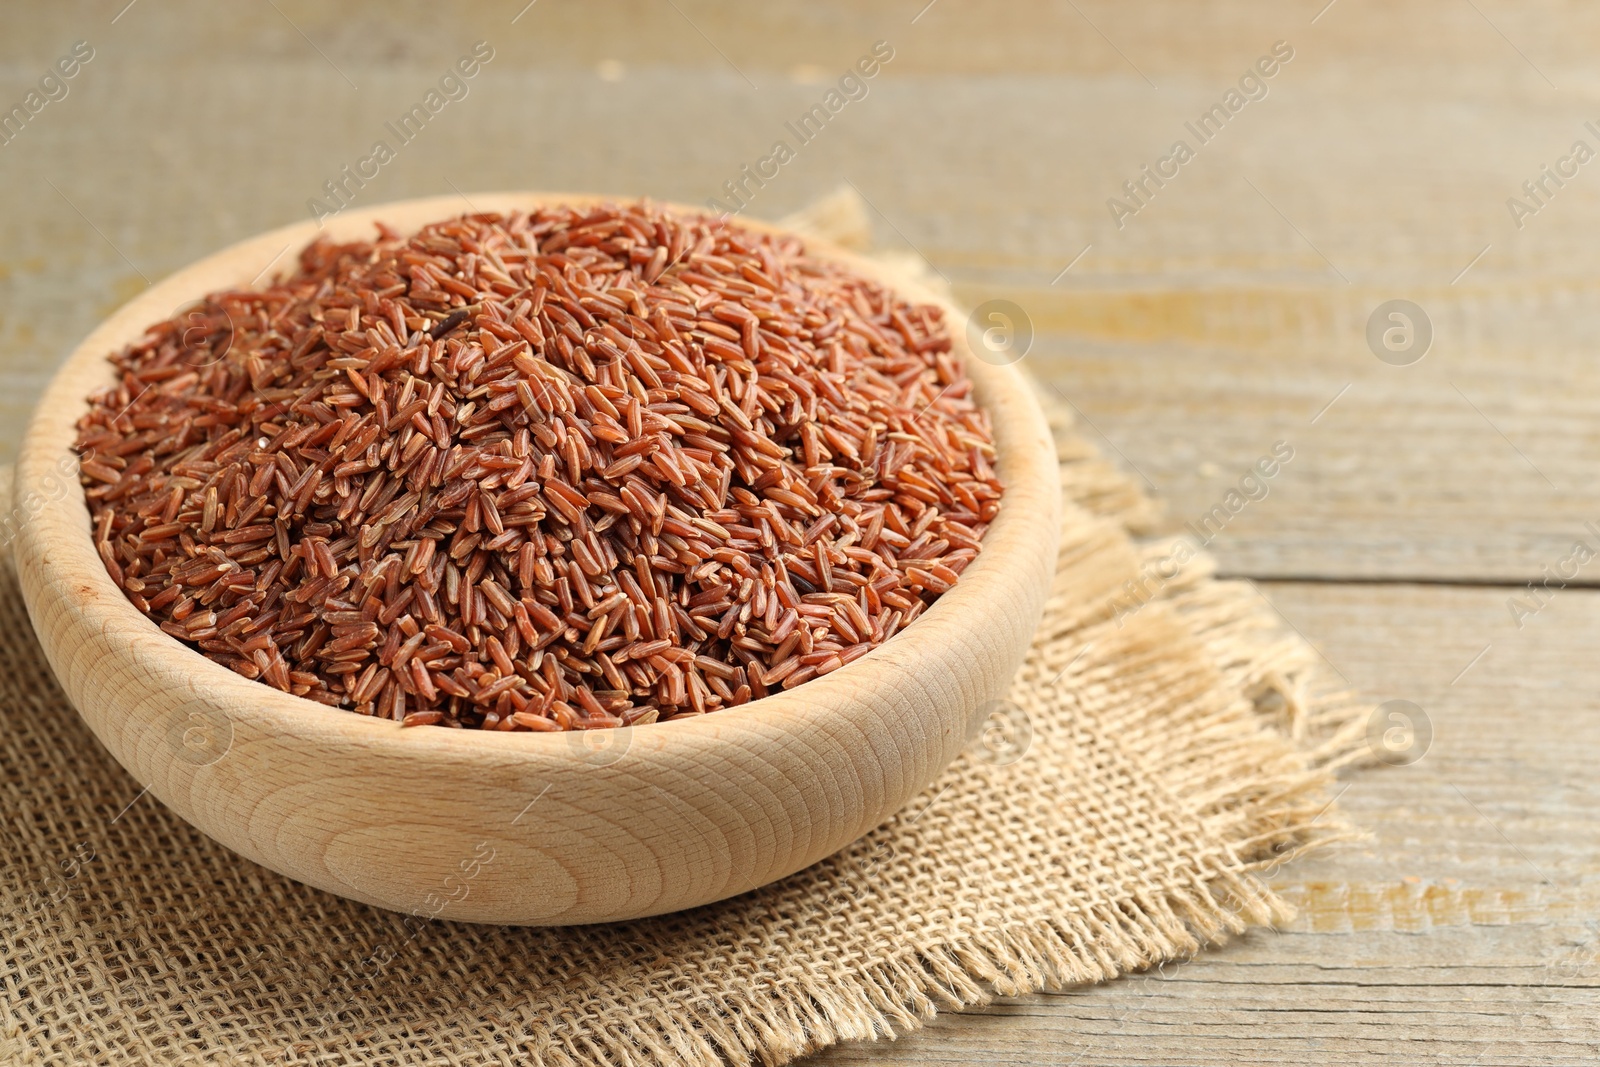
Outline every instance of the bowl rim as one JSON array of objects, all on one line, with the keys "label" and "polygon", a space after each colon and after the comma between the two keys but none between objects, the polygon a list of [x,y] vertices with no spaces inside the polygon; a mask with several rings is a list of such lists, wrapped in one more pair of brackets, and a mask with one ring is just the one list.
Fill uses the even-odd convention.
[{"label": "bowl rim", "polygon": [[[74,607],[105,629],[154,636],[171,654],[151,656],[152,681],[161,675],[205,689],[231,719],[244,715],[271,729],[361,747],[423,744],[441,754],[525,753],[549,756],[574,752],[573,740],[594,731],[534,732],[445,728],[421,729],[313,701],[243,677],[168,634],[136,608],[112,580],[89,537],[88,509],[77,480],[76,424],[93,390],[113,381],[108,357],[207,293],[257,283],[270,271],[292,269],[295,254],[317,237],[370,240],[379,221],[406,235],[431,222],[473,214],[505,214],[540,207],[640,203],[706,217],[710,213],[681,203],[638,197],[534,191],[509,191],[403,199],[289,224],[231,244],[170,274],[108,315],[58,364],[27,426],[16,466],[16,500],[21,501],[71,457],[67,491],[28,510],[18,535],[47,576],[70,581]],[[905,667],[949,662],[963,626],[925,624],[973,613],[1005,585],[1007,558],[1016,552],[1031,557],[1047,544],[1053,560],[1059,492],[1057,460],[1042,412],[1017,364],[996,365],[974,357],[963,325],[966,317],[951,300],[896,271],[818,237],[759,220],[737,217],[731,221],[754,232],[799,237],[809,253],[856,270],[905,299],[939,305],[950,329],[953,352],[973,382],[975,399],[990,414],[999,476],[1005,488],[999,512],[983,538],[983,549],[957,583],[900,633],[834,672],[736,707],[671,721],[624,728],[632,742],[670,730],[674,746],[715,741],[754,725],[787,731],[827,728],[832,709],[861,692],[861,681],[896,659]]]}]

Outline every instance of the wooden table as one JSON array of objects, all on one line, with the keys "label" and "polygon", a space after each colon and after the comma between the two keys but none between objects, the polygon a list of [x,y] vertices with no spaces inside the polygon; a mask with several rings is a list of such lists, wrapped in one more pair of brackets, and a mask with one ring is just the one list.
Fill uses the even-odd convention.
[{"label": "wooden table", "polygon": [[[80,39],[95,56],[0,154],[0,460],[11,458],[23,418],[57,359],[103,314],[162,274],[235,239],[293,219],[481,38],[496,50],[492,62],[354,197],[362,204],[429,193],[521,187],[595,189],[702,202],[759,157],[878,39],[895,48],[885,70],[752,199],[750,212],[775,218],[848,180],[870,204],[878,242],[926,258],[968,303],[1002,296],[1024,307],[1037,333],[1028,361],[1068,396],[1101,444],[1167,503],[1170,532],[1204,516],[1276,440],[1295,449],[1267,496],[1233,515],[1211,546],[1225,573],[1261,579],[1263,592],[1353,686],[1379,700],[1410,699],[1427,711],[1435,740],[1420,763],[1350,774],[1340,801],[1373,838],[1280,871],[1275,883],[1302,907],[1301,918],[1154,975],[947,1016],[898,1044],[836,1048],[814,1062],[1113,1064],[1576,1064],[1600,1061],[1600,870],[1594,766],[1600,759],[1600,557],[1533,611],[1509,607],[1581,540],[1600,552],[1595,338],[1600,331],[1600,162],[1578,165],[1572,143],[1600,150],[1600,82],[1593,76],[1600,12],[1567,4],[1490,0],[1178,3],[835,3],[774,10],[711,0],[581,6],[555,0],[327,9],[289,0],[222,8],[192,0],[103,0],[8,12],[0,39],[0,101],[15,101]],[[1365,339],[1373,309],[1394,298],[1419,304],[1435,333],[1426,357],[1403,367],[1380,361]],[[1280,40],[1294,53],[1205,144],[1187,129]],[[1120,219],[1105,204],[1182,137],[1195,154]],[[1521,189],[1548,165],[1570,173],[1532,199]]]}]

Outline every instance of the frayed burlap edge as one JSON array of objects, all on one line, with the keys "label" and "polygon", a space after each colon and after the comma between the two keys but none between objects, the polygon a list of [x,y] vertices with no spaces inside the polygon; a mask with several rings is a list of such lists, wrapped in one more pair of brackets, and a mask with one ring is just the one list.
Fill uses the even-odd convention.
[{"label": "frayed burlap edge", "polygon": [[[1050,689],[1042,683],[1061,669],[1051,656],[1052,626],[1092,635],[1090,646],[1105,645],[1105,661],[1127,670],[1131,656],[1197,657],[1196,685],[1238,694],[1202,721],[1185,746],[1153,735],[1142,741],[1136,720],[1119,735],[1125,748],[1141,756],[1151,779],[1165,784],[1173,804],[1189,808],[1230,848],[1238,863],[1190,883],[1095,906],[1089,915],[1068,915],[943,942],[907,946],[894,957],[853,975],[787,989],[781,998],[753,992],[715,996],[690,1015],[649,1012],[620,1023],[606,1034],[539,1047],[538,1061],[564,1067],[598,1064],[632,1067],[754,1062],[775,1066],[843,1041],[894,1039],[919,1028],[939,1012],[976,1007],[996,998],[1102,981],[1194,955],[1250,928],[1292,920],[1295,911],[1264,880],[1282,864],[1336,841],[1359,837],[1328,800],[1334,769],[1364,755],[1367,706],[1332,685],[1316,651],[1287,629],[1251,582],[1213,580],[1211,559],[1199,554],[1136,609],[1144,630],[1136,650],[1118,638],[1126,629],[1126,599],[1101,606],[1103,621],[1082,627],[1082,591],[1069,565],[1087,538],[1126,537],[1126,523],[1150,520],[1152,504],[1072,433],[1070,413],[1049,395],[1041,395],[1061,447],[1065,504],[1100,516],[1066,546],[1044,625],[1012,693],[1018,704],[1061,698],[1069,683]],[[1141,550],[1128,540],[1130,559],[1166,558],[1171,543],[1155,542]]]},{"label": "frayed burlap edge", "polygon": [[[1069,407],[1042,390],[1061,458],[1063,496],[1073,515],[1044,624],[1011,695],[1023,713],[1068,700],[1100,672],[1152,672],[1170,699],[1189,704],[1183,743],[1174,744],[1163,718],[1133,706],[1112,725],[1119,751],[1135,764],[1143,780],[1222,842],[1232,861],[1177,879],[1135,881],[1123,896],[1075,908],[1066,901],[1058,915],[910,943],[855,972],[764,989],[759,983],[710,991],[688,1003],[644,1002],[625,1020],[530,1034],[518,1052],[536,1063],[641,1066],[645,1064],[780,1063],[841,1041],[890,1038],[915,1030],[940,1011],[977,1006],[995,997],[1095,982],[1189,956],[1254,926],[1287,921],[1293,911],[1265,882],[1282,863],[1353,833],[1327,798],[1334,770],[1362,755],[1367,707],[1335,686],[1314,650],[1286,627],[1250,583],[1215,581],[1209,558],[1196,553],[1171,572],[1172,541],[1136,545],[1130,535],[1150,530],[1158,510],[1151,500],[1075,433]],[[860,210],[842,197],[814,208],[813,230],[863,241]],[[37,1059],[16,1019],[8,1011],[0,1054],[23,1063]],[[442,1053],[435,1047],[422,1062],[456,1063],[474,1059],[473,1049]],[[1117,560],[1115,569],[1074,566],[1089,557]],[[272,1054],[237,1050],[251,1062],[275,1062]],[[177,1057],[214,1063],[212,1054]]]},{"label": "frayed burlap edge", "polygon": [[[940,1011],[973,1007],[1003,997],[1104,980],[1195,954],[1251,927],[1289,921],[1295,913],[1262,879],[1284,863],[1335,842],[1359,837],[1327,795],[1336,768],[1366,758],[1364,727],[1372,707],[1334,684],[1318,653],[1285,626],[1252,582],[1214,580],[1211,557],[1196,552],[1173,577],[1133,595],[1137,610],[1167,617],[1174,645],[1196,645],[1220,684],[1239,696],[1196,731],[1189,746],[1132,743],[1155,778],[1168,784],[1175,804],[1193,808],[1238,857],[1238,868],[1157,895],[1137,894],[1118,907],[1097,908],[1092,925],[1075,916],[977,935],[952,942],[916,946],[844,983],[808,986],[786,1001],[778,1019],[765,1014],[781,1005],[765,998],[722,998],[695,1017],[636,1020],[603,1047],[549,1049],[551,1064],[601,1062],[632,1067],[648,1062],[698,1064],[710,1059],[749,1059],[775,1065],[842,1041],[894,1038],[918,1028]],[[1123,537],[1151,529],[1159,507],[1076,433],[1071,409],[1044,389],[1037,390],[1056,438],[1066,505],[1096,514]],[[860,250],[870,244],[871,222],[854,190],[843,187],[783,222]],[[1063,545],[1056,595],[1013,695],[1025,700],[1054,665],[1044,663],[1052,623],[1061,625],[1060,587],[1077,543]],[[1137,551],[1139,576],[1158,558],[1170,559],[1173,542],[1155,542]],[[909,259],[897,265],[926,285],[930,280],[920,263]]]}]

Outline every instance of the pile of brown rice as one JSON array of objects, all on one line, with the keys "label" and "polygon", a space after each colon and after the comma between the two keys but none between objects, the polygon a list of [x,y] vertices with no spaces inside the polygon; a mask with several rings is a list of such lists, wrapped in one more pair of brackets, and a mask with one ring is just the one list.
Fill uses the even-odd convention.
[{"label": "pile of brown rice", "polygon": [[94,396],[77,438],[96,545],[114,581],[162,629],[243,675],[311,699],[405,722],[504,730],[614,727],[713,711],[798,685],[852,662],[911,623],[974,559],[1001,497],[987,419],[975,405],[939,308],[908,303],[846,268],[809,257],[800,242],[644,204],[446,219],[407,238],[380,226],[376,241],[308,246],[294,275],[263,290],[216,293],[113,357],[120,383]]}]

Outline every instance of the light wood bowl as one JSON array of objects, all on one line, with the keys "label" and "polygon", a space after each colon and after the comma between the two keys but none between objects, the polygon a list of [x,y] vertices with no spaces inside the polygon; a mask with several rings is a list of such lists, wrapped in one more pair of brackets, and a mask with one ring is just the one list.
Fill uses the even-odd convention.
[{"label": "light wood bowl", "polygon": [[[242,678],[160,631],[122,596],[94,551],[71,445],[90,391],[114,380],[107,356],[204,293],[249,285],[272,261],[283,272],[319,230],[309,221],[249,239],[180,271],[125,305],[89,335],[54,376],[30,424],[17,467],[16,500],[25,518],[15,547],[18,569],[31,619],[59,682],[100,741],[141,784],[190,823],[248,859],[327,892],[426,917],[523,925],[564,925],[636,918],[701,905],[750,890],[812,864],[882,823],[932,781],[971,739],[981,704],[1003,696],[1037,626],[1055,562],[1059,505],[1056,457],[1045,421],[1020,371],[971,358],[958,310],[946,305],[956,347],[993,422],[1005,496],[976,563],[916,623],[855,663],[782,694],[689,720],[567,735],[412,728],[329,708]],[[465,210],[462,199],[444,196],[346,212],[325,225],[335,238],[371,237],[376,219],[406,231]],[[502,212],[545,204],[599,202],[588,196],[518,193],[472,197],[476,210]],[[815,254],[844,262],[916,299],[944,302],[841,250],[808,239]]]}]

